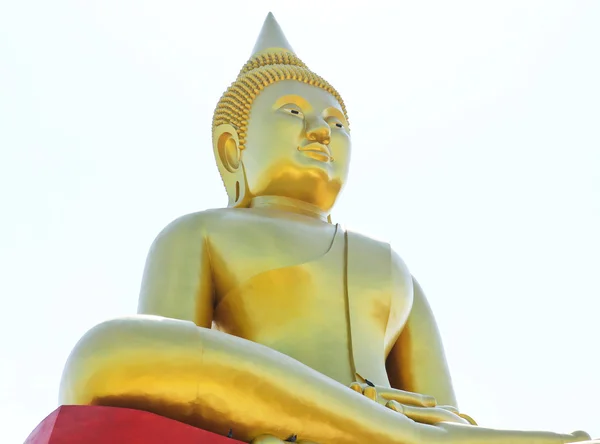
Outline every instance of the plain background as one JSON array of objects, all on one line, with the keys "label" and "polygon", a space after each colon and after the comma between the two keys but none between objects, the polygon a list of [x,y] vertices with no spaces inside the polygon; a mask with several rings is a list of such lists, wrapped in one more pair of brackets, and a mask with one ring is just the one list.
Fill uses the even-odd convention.
[{"label": "plain background", "polygon": [[333,214],[333,220],[392,243],[426,291],[442,331],[461,409],[488,427],[572,431],[580,428],[600,437],[598,368],[600,363],[598,320],[600,288],[600,130],[600,1],[393,2],[223,2],[135,0],[71,1],[1,1],[0,6],[0,294],[2,298],[0,389],[1,442],[21,443],[37,423],[55,408],[62,366],[76,341],[87,329],[106,318],[135,313],[144,259],[155,235],[172,219],[187,213],[225,205],[226,199],[212,156],[210,129],[214,105],[248,57],[268,10],[273,11],[298,55],[339,90],[349,109],[353,141],[351,178]]}]

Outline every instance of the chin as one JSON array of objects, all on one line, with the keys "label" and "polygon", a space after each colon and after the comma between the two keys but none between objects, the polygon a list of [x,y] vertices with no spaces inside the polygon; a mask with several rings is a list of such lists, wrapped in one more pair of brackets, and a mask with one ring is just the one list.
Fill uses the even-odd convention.
[{"label": "chin", "polygon": [[284,165],[278,164],[267,170],[261,175],[261,179],[253,183],[248,183],[252,195],[269,195],[290,197],[319,206],[323,210],[328,211],[333,205],[344,183],[343,177],[336,172],[331,162],[325,162],[303,156],[303,158],[289,161]]}]

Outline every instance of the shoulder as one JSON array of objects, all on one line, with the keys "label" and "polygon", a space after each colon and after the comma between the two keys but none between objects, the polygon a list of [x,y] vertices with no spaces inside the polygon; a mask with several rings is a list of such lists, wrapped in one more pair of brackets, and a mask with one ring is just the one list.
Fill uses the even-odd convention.
[{"label": "shoulder", "polygon": [[391,269],[392,278],[395,286],[399,285],[404,286],[409,285],[411,287],[412,277],[407,266],[401,257],[394,249],[389,241],[379,239],[362,234],[351,230],[347,230],[348,234],[349,248],[353,247],[361,252],[370,253],[371,257],[376,257],[381,259],[385,259]]},{"label": "shoulder", "polygon": [[153,243],[153,248],[163,245],[178,244],[188,241],[201,240],[220,226],[222,228],[231,223],[231,212],[236,210],[226,209],[213,209],[192,213],[179,217],[171,222],[158,233]]},{"label": "shoulder", "polygon": [[389,257],[391,248],[389,242],[371,237],[354,230],[345,228],[348,238],[349,248],[362,252],[367,251],[372,254],[383,257]]},{"label": "shoulder", "polygon": [[232,210],[226,208],[224,209],[212,209],[188,214],[177,218],[170,223],[158,234],[157,238],[168,237],[178,233],[190,233],[194,232],[201,233],[209,230],[214,227],[226,222]]}]

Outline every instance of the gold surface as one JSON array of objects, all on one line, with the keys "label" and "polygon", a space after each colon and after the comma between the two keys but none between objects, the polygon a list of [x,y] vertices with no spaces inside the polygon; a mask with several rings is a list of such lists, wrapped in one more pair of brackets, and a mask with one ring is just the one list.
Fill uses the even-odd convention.
[{"label": "gold surface", "polygon": [[249,63],[218,104],[213,127],[213,149],[229,198],[229,207],[182,216],[162,231],[153,244],[148,257],[140,295],[138,315],[107,321],[91,329],[77,344],[65,366],[60,392],[61,403],[121,406],[147,410],[225,435],[231,428],[236,439],[266,444],[297,436],[298,442],[339,443],[562,443],[590,439],[584,432],[563,435],[547,432],[504,431],[482,428],[458,409],[438,330],[425,296],[399,256],[388,245],[330,223],[329,213],[347,179],[351,144],[346,111],[337,92],[298,60],[273,17],[269,14]]}]

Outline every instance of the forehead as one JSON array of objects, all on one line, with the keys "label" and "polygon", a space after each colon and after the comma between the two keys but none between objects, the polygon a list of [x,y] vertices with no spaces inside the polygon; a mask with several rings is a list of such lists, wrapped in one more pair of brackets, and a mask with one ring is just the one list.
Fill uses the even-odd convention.
[{"label": "forehead", "polygon": [[294,80],[283,80],[268,86],[257,96],[254,102],[254,106],[261,107],[272,107],[287,96],[294,96],[303,100],[312,108],[316,111],[318,111],[333,107],[342,111],[342,107],[332,94],[321,88],[298,81]]}]

